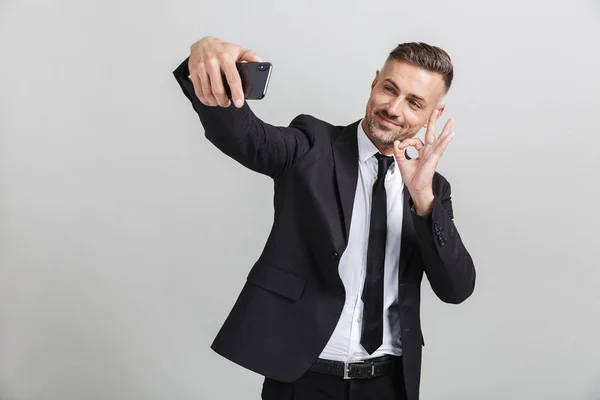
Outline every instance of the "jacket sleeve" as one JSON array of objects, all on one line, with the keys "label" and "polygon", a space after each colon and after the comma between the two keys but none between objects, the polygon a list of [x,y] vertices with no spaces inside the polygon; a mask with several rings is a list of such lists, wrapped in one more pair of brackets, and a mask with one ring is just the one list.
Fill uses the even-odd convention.
[{"label": "jacket sleeve", "polygon": [[[420,216],[413,211],[412,216],[420,245],[426,274],[434,292],[443,302],[457,304],[463,302],[474,292],[476,273],[472,258],[465,247],[453,220],[453,214],[451,198],[451,188],[449,182],[443,179],[440,195],[435,195],[433,208],[426,216]],[[412,209],[412,198],[409,203]]]},{"label": "jacket sleeve", "polygon": [[226,108],[207,106],[201,103],[195,94],[192,82],[189,80],[188,59],[186,59],[173,73],[184,94],[188,99],[196,112],[204,128],[206,138],[224,153],[251,170],[276,178],[287,170],[295,161],[309,150],[312,142],[312,130],[310,126],[311,119],[307,116],[301,115],[295,118],[288,127],[279,127],[268,124],[260,120],[252,111],[246,102],[242,108],[238,109],[233,104]]}]

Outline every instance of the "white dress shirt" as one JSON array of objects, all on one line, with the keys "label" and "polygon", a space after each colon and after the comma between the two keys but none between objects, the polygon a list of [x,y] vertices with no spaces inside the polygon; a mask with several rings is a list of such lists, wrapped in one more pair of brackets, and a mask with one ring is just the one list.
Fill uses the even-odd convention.
[{"label": "white dress shirt", "polygon": [[359,159],[358,164],[358,178],[349,233],[348,244],[340,259],[338,271],[346,291],[346,298],[340,319],[328,343],[319,357],[324,359],[342,361],[356,361],[382,356],[386,354],[401,355],[400,324],[398,312],[398,275],[403,214],[403,190],[404,184],[396,162],[392,163],[385,177],[385,183],[387,206],[387,234],[385,251],[384,280],[383,344],[370,356],[360,344],[363,304],[361,299],[366,273],[366,261],[372,199],[372,188],[377,178],[378,162],[375,155],[379,152],[363,130],[361,121],[358,126],[357,134]]}]

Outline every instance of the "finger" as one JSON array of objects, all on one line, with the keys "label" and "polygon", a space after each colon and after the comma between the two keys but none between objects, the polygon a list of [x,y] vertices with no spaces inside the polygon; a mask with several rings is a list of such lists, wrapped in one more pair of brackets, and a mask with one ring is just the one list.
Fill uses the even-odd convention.
[{"label": "finger", "polygon": [[427,129],[425,135],[425,143],[427,144],[431,144],[434,142],[435,138],[435,123],[437,118],[438,112],[436,108],[431,114],[428,120]]},{"label": "finger", "polygon": [[217,104],[222,107],[226,107],[229,106],[230,102],[227,96],[223,83],[223,79],[221,73],[220,63],[218,59],[209,59],[207,63],[208,74],[210,78],[212,94],[216,100]]},{"label": "finger", "polygon": [[245,97],[242,89],[242,85],[240,75],[235,63],[232,58],[227,55],[223,61],[222,67],[225,77],[231,92],[231,98],[234,102],[235,106],[239,108],[243,106]]},{"label": "finger", "polygon": [[452,132],[452,134],[455,133],[444,128],[444,131],[439,135],[434,144],[432,147],[432,148],[435,152],[435,149],[443,143]]},{"label": "finger", "polygon": [[431,152],[426,156],[424,160],[425,164],[429,164],[436,168],[438,163],[440,159],[443,155],[449,143],[455,135],[455,132],[447,132],[437,140],[435,145],[433,147]]},{"label": "finger", "polygon": [[448,132],[444,137],[439,140],[439,144],[435,147],[433,152],[431,153],[435,155],[436,155],[438,159],[443,155],[448,145],[451,141],[454,136],[455,136],[455,132]]},{"label": "finger", "polygon": [[207,105],[207,102],[205,97],[202,91],[202,87],[200,79],[196,71],[195,70],[190,73],[190,78],[191,78],[195,93],[197,97],[202,104]]},{"label": "finger", "polygon": [[401,145],[401,143],[398,139],[394,143],[394,156],[398,164],[399,164],[407,160],[406,155],[405,157],[404,149]]},{"label": "finger", "polygon": [[399,147],[403,149],[404,149],[411,146],[416,148],[418,151],[422,149],[424,147],[424,143],[418,138],[408,138],[410,139],[406,139],[400,143]]},{"label": "finger", "polygon": [[240,55],[237,61],[256,62],[263,62],[260,58],[255,52],[250,49],[246,48],[243,48]]},{"label": "finger", "polygon": [[425,146],[423,142],[420,138],[416,138],[414,139],[418,142],[413,146],[417,149],[416,150],[420,152],[424,147]]},{"label": "finger", "polygon": [[215,106],[218,104],[215,98],[212,94],[211,86],[211,82],[208,74],[206,70],[206,66],[204,64],[200,64],[197,69],[197,74],[199,79],[201,83],[201,89],[205,100],[204,104],[210,106]]},{"label": "finger", "polygon": [[419,158],[423,156],[423,150],[425,147],[425,145],[421,139],[417,138],[416,137],[417,142],[415,146],[414,144],[414,148],[417,150]]},{"label": "finger", "polygon": [[453,117],[452,119],[451,117],[445,124],[443,129],[441,133],[438,138],[438,139],[442,137],[447,135],[451,131],[454,121]]}]

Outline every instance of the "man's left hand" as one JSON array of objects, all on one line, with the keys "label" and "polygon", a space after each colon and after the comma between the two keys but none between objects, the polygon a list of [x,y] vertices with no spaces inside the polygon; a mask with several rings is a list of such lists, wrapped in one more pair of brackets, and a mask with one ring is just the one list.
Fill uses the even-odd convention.
[{"label": "man's left hand", "polygon": [[[394,155],[401,173],[404,183],[409,191],[415,207],[417,214],[422,216],[430,212],[433,207],[434,196],[432,186],[433,177],[440,159],[449,143],[455,135],[451,130],[453,122],[452,118],[447,121],[440,135],[436,139],[435,134],[435,123],[438,113],[437,109],[432,112],[429,119],[425,136],[425,144],[421,139],[415,138],[405,139],[403,142],[395,141],[394,146]],[[418,158],[414,159],[407,159],[404,152],[407,147],[414,147],[418,152]]]}]

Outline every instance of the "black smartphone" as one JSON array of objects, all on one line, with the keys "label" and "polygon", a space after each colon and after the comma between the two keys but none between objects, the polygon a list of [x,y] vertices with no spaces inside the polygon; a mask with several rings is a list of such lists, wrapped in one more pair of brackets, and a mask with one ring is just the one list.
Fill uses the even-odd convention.
[{"label": "black smartphone", "polygon": [[[242,88],[246,100],[259,100],[265,97],[273,68],[271,63],[267,62],[237,62],[236,65],[238,71],[242,82]],[[231,99],[231,93],[230,88],[224,76],[223,77],[223,83],[228,98]],[[188,75],[188,78],[191,82],[191,78]]]},{"label": "black smartphone", "polygon": [[[272,70],[272,64],[268,62],[238,62],[236,64],[242,83],[242,88],[246,100],[259,100],[265,97],[270,79]],[[231,91],[225,77],[223,77],[223,82],[228,98],[231,99]]]}]

